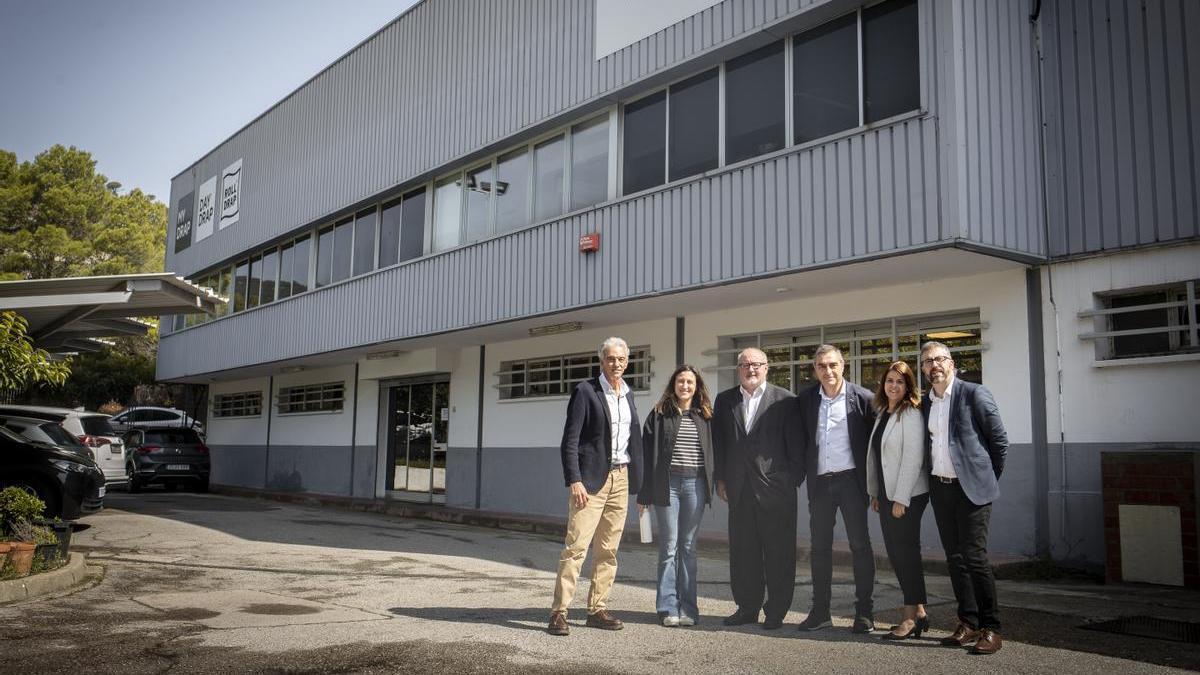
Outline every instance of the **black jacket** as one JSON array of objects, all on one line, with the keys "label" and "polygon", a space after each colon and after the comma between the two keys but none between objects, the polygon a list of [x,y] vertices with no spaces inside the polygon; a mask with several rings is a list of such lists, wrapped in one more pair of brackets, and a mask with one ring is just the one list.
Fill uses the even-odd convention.
[{"label": "black jacket", "polygon": [[[847,425],[850,439],[851,450],[856,470],[856,476],[864,494],[868,494],[866,487],[867,451],[877,411],[872,404],[874,396],[870,391],[849,381],[845,381]],[[821,400],[821,386],[819,383],[803,391],[790,404],[794,406],[795,416],[799,423],[797,432],[790,440],[799,440],[804,449],[804,460],[802,472],[798,475],[798,481],[802,482],[804,477],[817,477],[819,447],[816,438]],[[809,481],[810,498],[813,481]]]},{"label": "black jacket", "polygon": [[786,436],[790,426],[788,418],[793,409],[788,404],[794,397],[789,391],[768,383],[750,431],[745,430],[740,387],[736,386],[720,393],[715,401],[712,428],[714,459],[714,481],[723,481],[730,504],[737,504],[743,489],[749,489],[760,505],[766,508],[792,507],[795,503],[796,475],[803,460],[797,444],[787,442]]},{"label": "black jacket", "polygon": [[[611,429],[610,414],[599,378],[591,378],[578,384],[572,392],[568,405],[567,416],[560,448],[565,483],[568,487],[575,482],[582,482],[588,493],[596,493],[603,485],[611,468]],[[642,482],[641,466],[643,458],[639,420],[632,391],[628,390],[626,396],[631,414],[628,454],[630,458],[628,481],[630,493],[636,493]]]},{"label": "black jacket", "polygon": [[[647,419],[642,432],[643,462],[643,482],[637,501],[640,505],[669,506],[669,472],[676,439],[681,421],[681,414],[675,410],[671,410],[665,415],[652,411]],[[708,478],[708,489],[705,496],[706,504],[710,504],[713,485],[712,477],[714,470],[710,420],[705,419],[696,411],[691,416],[697,431],[705,466],[705,474]]]}]

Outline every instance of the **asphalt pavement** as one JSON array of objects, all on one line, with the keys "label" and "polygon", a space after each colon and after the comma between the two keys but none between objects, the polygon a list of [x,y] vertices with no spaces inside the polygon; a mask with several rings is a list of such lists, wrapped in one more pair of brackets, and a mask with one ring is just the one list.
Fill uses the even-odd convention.
[{"label": "asphalt pavement", "polygon": [[[795,602],[783,629],[768,632],[757,626],[723,627],[719,619],[732,611],[724,550],[702,546],[699,568],[701,623],[692,629],[659,627],[654,609],[655,548],[623,544],[618,579],[609,607],[627,623],[620,633],[585,628],[584,580],[570,614],[571,636],[555,638],[544,633],[560,542],[556,537],[240,497],[160,491],[137,495],[109,493],[106,510],[83,519],[74,543],[103,574],[91,585],[57,597],[45,597],[0,607],[0,672],[40,673],[285,672],[450,672],[473,673],[612,672],[844,672],[1149,673],[1181,668],[1200,669],[1200,645],[1086,630],[1079,626],[1132,614],[1200,622],[1200,594],[1177,589],[1105,585],[1084,581],[1002,581],[999,588],[1006,645],[999,654],[983,657],[937,644],[952,627],[954,603],[947,578],[929,576],[930,612],[936,629],[926,638],[893,643],[849,633],[854,590],[848,569],[835,571],[835,628],[805,635],[795,629],[811,597],[806,564],[798,572]],[[902,600],[891,572],[881,571],[876,586],[877,623],[885,629]]]}]

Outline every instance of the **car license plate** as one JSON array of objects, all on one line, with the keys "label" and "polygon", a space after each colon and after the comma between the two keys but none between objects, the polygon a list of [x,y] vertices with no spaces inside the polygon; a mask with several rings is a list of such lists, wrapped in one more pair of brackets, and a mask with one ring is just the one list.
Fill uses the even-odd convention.
[{"label": "car license plate", "polygon": [[118,445],[110,445],[110,454],[120,454],[122,451],[122,446]]},{"label": "car license plate", "polygon": [[175,471],[186,471],[190,469],[190,465],[186,464],[169,464],[167,467],[168,470]]},{"label": "car license plate", "polygon": [[102,486],[100,488],[99,486],[98,496],[99,498],[103,498],[105,496],[106,492],[106,487]]}]

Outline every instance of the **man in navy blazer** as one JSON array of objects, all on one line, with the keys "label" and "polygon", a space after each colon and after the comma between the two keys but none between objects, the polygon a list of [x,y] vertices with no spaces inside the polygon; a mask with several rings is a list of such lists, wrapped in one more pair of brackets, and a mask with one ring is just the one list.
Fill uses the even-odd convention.
[{"label": "man in navy blazer", "polygon": [[628,364],[629,348],[622,338],[610,337],[600,346],[601,376],[578,383],[571,395],[560,449],[565,482],[570,491],[566,540],[559,562],[548,632],[553,635],[568,635],[567,613],[584,559],[594,539],[593,568],[587,602],[588,614],[586,626],[618,631],[624,624],[607,610],[607,598],[616,574],[616,555],[625,524],[629,498],[640,487],[642,454],[640,426],[632,392],[621,377]]},{"label": "man in navy blazer", "polygon": [[799,430],[791,441],[801,443],[804,449],[804,473],[808,481],[811,544],[810,559],[813,598],[810,613],[797,627],[802,631],[820,630],[831,626],[832,550],[836,513],[840,510],[851,553],[856,593],[855,616],[851,631],[862,634],[874,630],[873,612],[874,558],[868,527],[869,496],[866,487],[867,453],[870,434],[875,421],[874,395],[868,390],[844,379],[844,356],[838,347],[826,344],[818,347],[813,357],[813,367],[818,383],[796,397]]},{"label": "man in navy blazer", "polygon": [[948,646],[972,646],[973,654],[992,654],[1002,647],[995,583],[987,554],[988,529],[992,502],[999,497],[998,481],[1003,470],[1008,440],[996,403],[986,387],[957,379],[953,360],[947,346],[939,342],[926,342],[921,351],[921,367],[930,389],[924,396],[922,412],[929,434],[926,441],[926,465],[930,471],[930,499],[958,605],[959,625],[953,634],[941,642]]}]

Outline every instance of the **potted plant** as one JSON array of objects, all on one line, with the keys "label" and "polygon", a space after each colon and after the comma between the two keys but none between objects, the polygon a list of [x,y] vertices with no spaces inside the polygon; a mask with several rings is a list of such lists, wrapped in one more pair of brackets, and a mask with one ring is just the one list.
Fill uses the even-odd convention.
[{"label": "potted plant", "polygon": [[56,538],[57,546],[57,550],[56,555],[64,560],[68,559],[73,532],[73,525],[69,522],[65,522],[58,518],[51,520],[41,520],[33,521],[35,525],[38,525],[52,530]]},{"label": "potted plant", "polygon": [[17,577],[22,577],[30,573],[37,545],[34,536],[32,520],[40,517],[44,511],[45,505],[38,497],[18,487],[8,487],[0,491],[0,531],[13,540],[8,556],[12,574]]},{"label": "potted plant", "polygon": [[9,553],[9,564],[11,568],[12,575],[16,577],[23,577],[29,574],[33,565],[37,544],[34,540],[33,527],[28,520],[20,519],[7,525],[9,533],[16,541],[11,542],[12,547]]},{"label": "potted plant", "polygon": [[29,531],[30,537],[36,546],[34,561],[35,571],[43,571],[57,567],[57,561],[59,557],[60,543],[58,538],[53,530],[44,526],[31,524]]}]

